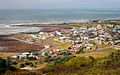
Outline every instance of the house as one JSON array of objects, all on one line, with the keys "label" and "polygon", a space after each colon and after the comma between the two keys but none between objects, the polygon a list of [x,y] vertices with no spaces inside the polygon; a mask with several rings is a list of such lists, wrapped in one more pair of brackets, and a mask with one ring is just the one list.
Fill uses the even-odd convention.
[{"label": "house", "polygon": [[94,42],[98,44],[102,44],[102,40],[95,40]]},{"label": "house", "polygon": [[55,51],[51,50],[50,52],[51,54],[55,54],[57,55],[60,54]]},{"label": "house", "polygon": [[92,47],[88,46],[87,45],[86,50],[90,50],[91,48]]},{"label": "house", "polygon": [[60,39],[58,38],[52,38],[56,41],[58,41]]},{"label": "house", "polygon": [[44,36],[39,37],[42,39],[46,39],[48,37]]},{"label": "house", "polygon": [[43,32],[39,32],[40,35],[43,35],[45,33]]},{"label": "house", "polygon": [[98,29],[102,29],[102,25],[97,25],[96,28]]},{"label": "house", "polygon": [[54,32],[58,35],[62,35],[62,33],[60,32],[56,31]]},{"label": "house", "polygon": [[87,28],[86,26],[82,26],[81,28],[80,26],[80,30],[84,29],[88,29]]},{"label": "house", "polygon": [[120,46],[116,46],[115,49],[120,49]]},{"label": "house", "polygon": [[48,36],[54,36],[54,34],[52,33],[48,33]]},{"label": "house", "polygon": [[32,53],[26,52],[25,52],[21,54],[15,56],[15,55],[11,57],[14,58],[19,58],[20,60],[23,59],[28,59],[26,58],[30,57],[34,58],[39,59],[37,56]]},{"label": "house", "polygon": [[112,37],[108,40],[115,40],[119,38],[116,37]]},{"label": "house", "polygon": [[71,53],[76,53],[78,51],[76,50],[70,50]]},{"label": "house", "polygon": [[39,34],[31,34],[32,37],[37,38],[39,37]]},{"label": "house", "polygon": [[120,32],[120,29],[115,29],[112,31]]},{"label": "house", "polygon": [[48,45],[44,45],[45,49],[47,49],[51,46]]},{"label": "house", "polygon": [[10,57],[14,58],[18,58],[18,56],[16,55]]}]

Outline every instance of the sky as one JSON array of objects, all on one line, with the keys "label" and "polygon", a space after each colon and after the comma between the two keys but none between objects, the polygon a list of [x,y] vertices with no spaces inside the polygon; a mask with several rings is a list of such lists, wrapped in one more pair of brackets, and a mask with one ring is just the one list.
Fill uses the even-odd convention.
[{"label": "sky", "polygon": [[80,8],[88,8],[86,9],[95,8],[120,8],[120,0],[0,0],[0,9],[56,9],[60,8],[65,9]]}]

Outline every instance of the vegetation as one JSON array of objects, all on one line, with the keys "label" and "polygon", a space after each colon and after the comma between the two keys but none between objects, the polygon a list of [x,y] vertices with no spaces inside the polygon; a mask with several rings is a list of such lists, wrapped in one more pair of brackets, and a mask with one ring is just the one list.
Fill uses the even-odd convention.
[{"label": "vegetation", "polygon": [[109,22],[106,24],[115,25],[119,25],[120,23],[118,22]]},{"label": "vegetation", "polygon": [[62,55],[66,55],[64,56],[71,55],[71,53],[69,52],[63,52],[59,54]]},{"label": "vegetation", "polygon": [[91,56],[89,57],[77,57],[73,58],[64,64],[55,65],[50,67],[45,67],[47,68],[42,69],[42,73],[47,73],[47,75],[57,75],[55,74],[60,75],[103,75],[107,74],[108,75],[108,74],[113,75],[113,74],[115,75],[119,75],[120,73],[119,74],[120,66],[120,50],[119,50],[115,52],[112,52],[108,57],[100,58],[95,58]]},{"label": "vegetation", "polygon": [[[7,70],[6,68],[4,72],[6,72],[4,75],[44,75],[42,74],[51,75],[120,75],[120,50],[117,51],[113,52],[110,54],[108,55],[110,56],[99,58],[95,58],[91,56],[87,57],[82,57],[80,56],[76,57],[72,56],[62,57],[52,57],[50,56],[46,57],[44,62],[47,62],[48,64],[49,65],[45,67],[40,70],[34,72],[30,72],[25,70],[19,70],[14,72],[10,72],[13,70],[7,72],[5,71]],[[28,65],[31,63],[29,62],[23,64]],[[1,59],[1,61],[5,61],[7,60]]]},{"label": "vegetation", "polygon": [[24,66],[26,65],[22,63],[21,65],[20,63],[20,68],[26,67]]},{"label": "vegetation", "polygon": [[49,57],[45,58],[44,62],[50,63],[47,65],[51,65],[62,64],[68,61],[74,57],[75,56],[71,56],[59,57],[53,57],[47,56]]},{"label": "vegetation", "polygon": [[76,52],[76,54],[79,54],[84,52],[83,49],[85,48],[80,48],[79,51]]},{"label": "vegetation", "polygon": [[8,71],[13,71],[18,70],[13,66],[11,65],[9,61],[4,59],[0,58],[0,74],[4,73]]},{"label": "vegetation", "polygon": [[55,48],[60,49],[68,49],[68,47],[69,47],[73,44],[62,42],[57,40],[51,39],[46,39],[45,41],[44,39],[44,44],[48,44],[52,47],[49,49],[57,49]]},{"label": "vegetation", "polygon": [[34,64],[31,62],[24,62],[26,63],[21,63],[19,67],[22,68],[27,67],[25,66],[36,67],[36,64]]}]

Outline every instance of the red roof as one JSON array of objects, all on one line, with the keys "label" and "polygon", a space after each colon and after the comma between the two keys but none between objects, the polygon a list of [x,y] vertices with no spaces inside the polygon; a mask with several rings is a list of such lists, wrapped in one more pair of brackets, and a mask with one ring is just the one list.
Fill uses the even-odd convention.
[{"label": "red roof", "polygon": [[59,31],[62,32],[66,32],[64,31]]},{"label": "red roof", "polygon": [[96,31],[98,33],[101,31]]},{"label": "red roof", "polygon": [[112,37],[108,40],[119,39],[116,37]]},{"label": "red roof", "polygon": [[86,43],[82,43],[82,45],[86,45]]},{"label": "red roof", "polygon": [[56,54],[60,54],[55,52],[56,51],[51,50],[50,52]]}]

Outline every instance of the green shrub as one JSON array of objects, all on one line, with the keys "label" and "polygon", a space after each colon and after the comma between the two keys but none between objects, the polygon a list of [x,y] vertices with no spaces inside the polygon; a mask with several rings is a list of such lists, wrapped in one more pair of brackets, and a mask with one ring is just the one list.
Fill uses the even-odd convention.
[{"label": "green shrub", "polygon": [[0,74],[5,72],[9,70],[12,71],[16,71],[17,69],[13,66],[10,64],[10,62],[4,59],[0,58]]},{"label": "green shrub", "polygon": [[21,65],[20,63],[20,68],[26,67],[24,66],[26,65],[22,63]]},{"label": "green shrub", "polygon": [[76,57],[72,59],[65,63],[68,67],[69,66],[80,67],[89,66],[91,63],[92,65],[92,59],[85,57]]}]

